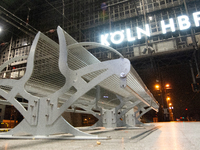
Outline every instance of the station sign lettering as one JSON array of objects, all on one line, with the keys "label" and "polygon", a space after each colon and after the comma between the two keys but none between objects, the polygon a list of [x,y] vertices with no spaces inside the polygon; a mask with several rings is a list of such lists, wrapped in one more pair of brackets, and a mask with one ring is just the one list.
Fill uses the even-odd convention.
[{"label": "station sign lettering", "polygon": [[[136,39],[135,37],[131,35],[131,30],[132,29],[128,28],[127,29],[119,31],[116,31],[112,33],[108,33],[103,35],[101,35],[101,44],[109,46],[111,41],[114,44],[118,44],[122,43],[125,39],[129,42],[135,41]],[[188,16],[187,15],[183,15],[178,17],[177,16],[177,21],[179,28],[179,30],[185,30],[190,28],[191,27],[191,23]],[[165,23],[167,22],[163,20],[160,22],[163,35],[164,33],[165,35],[168,31],[175,32],[176,30],[173,18],[170,18],[168,23]],[[144,29],[142,29],[138,27],[136,27],[137,39],[141,39],[143,34],[149,37],[151,36],[150,29],[150,28],[149,24],[146,24]],[[195,26],[198,27],[200,26],[200,11],[198,12],[193,13],[193,17],[194,23]]]}]

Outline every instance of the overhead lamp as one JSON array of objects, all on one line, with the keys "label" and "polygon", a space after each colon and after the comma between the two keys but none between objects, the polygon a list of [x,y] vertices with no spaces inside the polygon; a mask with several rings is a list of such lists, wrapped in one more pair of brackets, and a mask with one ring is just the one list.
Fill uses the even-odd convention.
[{"label": "overhead lamp", "polygon": [[153,19],[153,17],[151,16],[149,16],[149,20],[152,21]]},{"label": "overhead lamp", "polygon": [[1,33],[2,29],[0,26],[0,31]]}]

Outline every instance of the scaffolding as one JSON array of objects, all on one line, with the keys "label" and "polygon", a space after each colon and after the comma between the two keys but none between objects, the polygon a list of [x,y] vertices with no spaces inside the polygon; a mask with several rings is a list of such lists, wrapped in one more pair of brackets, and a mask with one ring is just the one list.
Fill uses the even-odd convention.
[{"label": "scaffolding", "polygon": [[[193,43],[191,30],[192,30],[196,38],[197,44],[199,47],[200,33],[200,29],[194,26],[194,22],[192,19],[192,13],[200,11],[200,1],[194,0],[186,0],[188,12],[186,12],[185,6],[183,0],[111,0],[106,2],[106,8],[104,13],[101,7],[103,1],[97,0],[78,0],[50,1],[46,0],[44,4],[31,10],[30,15],[30,24],[40,31],[41,31],[56,41],[55,30],[58,25],[62,25],[63,29],[65,30],[78,41],[88,41],[101,43],[100,38],[101,34],[111,33],[117,31],[124,30],[127,28],[131,28],[131,36],[136,37],[136,27],[145,28],[145,24],[149,24],[150,27],[151,37],[146,38],[144,35],[140,40],[136,40],[132,42],[124,41],[120,44],[116,45],[112,44],[110,46],[118,50],[125,57],[130,59],[130,60],[136,57],[154,53],[160,53],[168,51],[175,51],[187,49],[193,49]],[[1,48],[1,64],[12,57],[19,56],[28,55],[32,39],[28,36],[13,40],[10,50],[8,45],[3,51]],[[113,59],[117,57],[117,55],[111,52],[97,48],[91,48],[88,50],[100,60]],[[188,15],[192,25],[192,29],[182,31],[179,30],[177,17],[181,15]],[[167,32],[167,34],[162,34],[162,31],[160,21],[163,20],[167,23],[169,18],[173,18],[176,30],[175,32]],[[26,60],[21,60],[12,64],[15,65],[26,63]],[[24,45],[25,42],[28,45]],[[148,51],[149,48],[151,52]]]}]

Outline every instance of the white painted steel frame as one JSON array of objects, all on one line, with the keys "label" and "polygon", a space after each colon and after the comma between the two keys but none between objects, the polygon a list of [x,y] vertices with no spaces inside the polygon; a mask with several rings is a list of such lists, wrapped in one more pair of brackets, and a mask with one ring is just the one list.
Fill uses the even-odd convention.
[{"label": "white painted steel frame", "polygon": [[[8,79],[0,79],[0,86],[7,86],[11,87],[11,91],[6,91],[0,88],[0,95],[15,107],[24,117],[23,121],[20,124],[10,131],[1,135],[0,137],[7,138],[18,138],[18,134],[26,133],[33,136],[27,136],[27,138],[48,138],[50,135],[60,133],[69,133],[73,135],[73,137],[62,137],[65,139],[101,139],[99,137],[85,133],[73,127],[60,115],[67,110],[71,112],[70,106],[76,106],[84,109],[88,113],[96,115],[92,109],[96,104],[90,103],[86,106],[76,102],[86,93],[97,85],[99,85],[115,93],[119,93],[121,97],[121,101],[131,100],[132,101],[130,106],[122,112],[123,115],[136,105],[142,102],[146,105],[156,110],[158,109],[158,105],[153,97],[148,92],[144,87],[143,83],[141,84],[140,78],[133,81],[133,87],[135,83],[137,85],[134,87],[143,93],[135,94],[126,90],[127,84],[130,84],[129,74],[131,68],[129,60],[125,58],[114,49],[107,47],[107,48],[116,53],[121,57],[118,59],[101,62],[83,48],[82,45],[91,45],[105,47],[91,42],[75,44],[78,43],[59,27],[57,29],[59,40],[59,58],[58,65],[60,72],[65,77],[65,82],[61,88],[55,91],[52,91],[42,97],[36,95],[32,95],[31,92],[39,92],[36,88],[27,85],[33,74],[34,68],[35,51],[37,48],[39,42],[52,42],[46,36],[39,32],[34,39],[27,62],[27,67],[25,75],[20,80]],[[75,61],[72,63],[77,63],[76,60],[80,62],[79,57],[86,59],[83,63],[85,65],[73,70],[69,68],[68,55],[71,53],[76,53],[76,56],[70,57]],[[58,106],[58,99],[68,92],[72,86],[77,90],[74,94],[67,95],[69,96],[60,108]],[[28,100],[28,111],[16,100],[17,94]],[[0,68],[0,72],[9,64],[19,59],[28,57],[26,56],[23,57],[15,58],[4,63]],[[117,108],[117,110],[126,106],[123,101]],[[90,74],[97,71],[101,71],[93,77]],[[113,86],[109,87],[112,82],[120,86]],[[88,82],[83,79],[83,75],[87,78]],[[73,49],[69,54],[69,48]],[[116,121],[119,120],[122,115],[120,115]],[[43,88],[44,92],[47,89]],[[148,98],[144,99],[146,95]],[[102,139],[107,139],[103,137]]]},{"label": "white painted steel frame", "polygon": [[[40,97],[34,96],[27,92],[24,86],[31,77],[33,71],[35,50],[40,39],[43,38],[47,38],[43,34],[39,32],[34,39],[28,59],[27,64],[27,69],[25,75],[21,79],[17,80],[12,79],[0,80],[0,86],[8,86],[12,87],[11,91],[6,91],[0,88],[0,95],[4,98],[14,106],[24,117],[23,121],[13,129],[10,131],[1,135],[1,137],[6,138],[19,138],[15,135],[25,133],[33,136],[27,136],[27,138],[37,137],[42,138],[48,138],[49,135],[60,133],[69,133],[75,136],[68,139],[107,139],[104,137],[102,138],[95,135],[91,135],[80,131],[73,127],[66,121],[61,116],[63,112],[67,109],[73,104],[83,95],[99,83],[109,77],[115,74],[120,78],[120,73],[124,71],[124,67],[128,71],[123,73],[128,74],[130,66],[128,59],[121,58],[114,60],[93,64],[77,70],[72,70],[68,67],[67,60],[67,48],[64,36],[64,33],[62,29],[58,27],[59,42],[60,46],[59,61],[59,69],[63,76],[65,77],[66,81],[63,87],[51,94],[45,97]],[[57,106],[57,102],[59,97],[66,93],[72,86],[76,88],[77,92],[70,97],[59,109]],[[104,69],[107,70],[96,77],[88,83],[82,78],[82,76],[91,72],[93,72]],[[28,100],[28,111],[16,100],[17,94]],[[19,58],[15,58],[11,61],[9,61],[2,66],[1,65],[1,70],[8,64],[18,59]],[[69,137],[64,137],[65,140]]]}]

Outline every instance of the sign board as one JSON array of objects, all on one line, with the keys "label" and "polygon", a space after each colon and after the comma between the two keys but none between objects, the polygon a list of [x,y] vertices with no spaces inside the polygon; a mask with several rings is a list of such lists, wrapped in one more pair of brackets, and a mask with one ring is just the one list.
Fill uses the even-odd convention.
[{"label": "sign board", "polygon": [[[112,43],[115,44],[119,44],[126,40],[129,42],[135,41],[136,39],[134,36],[131,36],[131,29],[127,28],[127,29],[119,31],[116,31],[112,33],[109,33],[101,35],[101,44],[109,46],[111,42]],[[187,15],[183,15],[178,17],[177,18],[177,19],[180,31],[181,30],[185,30],[190,28],[191,27],[191,23],[189,18]],[[162,30],[162,33],[165,34],[169,31],[173,32],[177,31],[176,30],[174,22],[174,20],[175,19],[171,18],[169,19],[169,23],[167,23],[163,20],[160,22]],[[142,29],[138,27],[136,27],[137,39],[140,39],[142,38],[142,34],[143,35],[150,37],[151,35],[150,31],[150,27],[149,24],[146,24],[145,27],[145,29]],[[200,11],[193,13],[193,18],[195,26],[198,27],[200,26]]]}]

